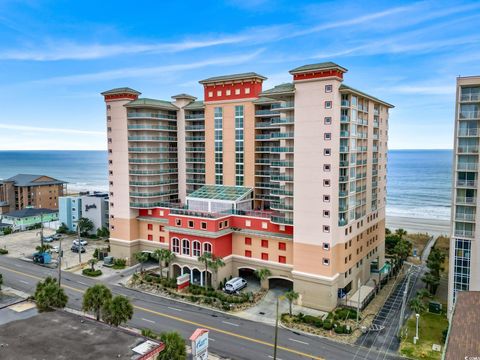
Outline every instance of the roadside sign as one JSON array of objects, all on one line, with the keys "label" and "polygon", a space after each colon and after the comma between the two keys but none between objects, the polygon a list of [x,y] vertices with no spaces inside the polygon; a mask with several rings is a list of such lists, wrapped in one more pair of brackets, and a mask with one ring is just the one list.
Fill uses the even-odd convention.
[{"label": "roadside sign", "polygon": [[208,360],[208,338],[209,330],[200,328],[194,332],[190,338],[191,342],[192,352],[192,360]]}]

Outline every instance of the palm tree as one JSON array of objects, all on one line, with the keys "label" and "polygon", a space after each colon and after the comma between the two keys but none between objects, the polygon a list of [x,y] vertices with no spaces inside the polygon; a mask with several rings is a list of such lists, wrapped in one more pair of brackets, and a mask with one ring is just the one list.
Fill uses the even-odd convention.
[{"label": "palm tree", "polygon": [[40,253],[43,253],[52,248],[52,246],[48,244],[42,244],[44,245],[40,245],[36,246],[36,251]]},{"label": "palm tree", "polygon": [[175,259],[176,255],[172,251],[168,250],[167,249],[164,253],[164,255],[163,260],[167,269],[167,279],[169,279],[170,272],[170,268],[169,266],[171,262]]},{"label": "palm tree", "polygon": [[90,219],[82,217],[82,218],[79,219],[77,225],[79,228],[81,236],[85,236],[89,234],[88,233],[94,229],[94,223]]},{"label": "palm tree", "polygon": [[88,260],[88,263],[91,267],[92,272],[95,271],[95,264],[99,263],[98,262],[98,259],[94,258],[90,258],[92,259]]},{"label": "palm tree", "polygon": [[293,301],[297,300],[300,294],[292,290],[288,290],[284,295],[287,300],[288,300],[289,304],[289,313],[291,317],[292,315],[292,307]]},{"label": "palm tree", "polygon": [[212,270],[213,268],[215,275],[215,284],[217,281],[218,273],[218,269],[226,265],[225,264],[225,263],[221,257],[217,257],[213,255],[211,260],[210,261],[209,265]]},{"label": "palm tree", "polygon": [[[153,254],[153,257],[159,262],[160,274],[160,278],[164,277],[163,276],[163,264],[168,267],[169,263],[175,258],[175,254],[169,250],[167,249],[156,249]],[[167,274],[167,280],[169,276]]]},{"label": "palm tree", "polygon": [[143,264],[148,261],[149,257],[149,254],[145,252],[138,252],[133,254],[137,262],[140,263],[140,272],[143,273]]},{"label": "palm tree", "polygon": [[165,348],[159,355],[157,359],[160,360],[183,360],[187,359],[186,345],[184,340],[181,335],[177,332],[165,332],[160,334],[160,340],[165,344]]},{"label": "palm tree", "polygon": [[133,307],[129,300],[125,297],[121,295],[117,295],[110,300],[104,303],[102,307],[101,314],[102,318],[106,323],[114,326],[118,326],[132,319],[133,315]]},{"label": "palm tree", "polygon": [[204,252],[202,255],[197,258],[198,261],[203,263],[205,266],[205,282],[204,284],[205,288],[208,288],[208,284],[207,280],[208,274],[208,267],[210,262],[212,258],[212,254],[209,252]]},{"label": "palm tree", "polygon": [[407,235],[407,231],[401,228],[395,230],[395,234],[399,236],[401,240],[403,237],[403,236]]},{"label": "palm tree", "polygon": [[208,286],[207,278],[208,276],[208,268],[210,267],[215,273],[215,280],[217,277],[218,269],[221,267],[225,266],[225,264],[222,258],[214,255],[208,252],[204,252],[204,253],[196,259],[201,262],[205,265],[205,288],[209,287]]},{"label": "palm tree", "polygon": [[428,272],[422,279],[422,281],[427,285],[425,286],[429,289],[430,293],[434,295],[440,283],[440,278],[434,274],[430,272]]},{"label": "palm tree", "polygon": [[83,297],[82,309],[87,312],[87,311],[91,311],[95,314],[97,322],[100,320],[101,310],[104,305],[112,299],[112,295],[110,290],[104,285],[100,284],[97,284],[87,289]]},{"label": "palm tree", "polygon": [[34,296],[37,307],[40,312],[44,311],[48,311],[57,308],[64,308],[68,301],[68,296],[65,294],[63,289],[58,284],[56,279],[49,276],[42,282],[41,280],[37,285],[36,290]]},{"label": "palm tree", "polygon": [[272,274],[270,270],[266,268],[261,268],[263,269],[255,270],[255,274],[260,281],[261,285],[263,284],[264,280],[266,280],[269,276],[273,275]]},{"label": "palm tree", "polygon": [[415,296],[409,303],[411,310],[418,314],[422,313],[422,312],[426,311],[426,306],[425,304],[419,296]]}]

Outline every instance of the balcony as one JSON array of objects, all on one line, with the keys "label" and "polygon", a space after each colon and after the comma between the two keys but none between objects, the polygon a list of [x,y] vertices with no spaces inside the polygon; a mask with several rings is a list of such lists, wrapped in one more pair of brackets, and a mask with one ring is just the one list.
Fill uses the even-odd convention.
[{"label": "balcony", "polygon": [[377,121],[373,121],[373,124],[374,128],[378,128],[379,126],[379,122]]},{"label": "balcony", "polygon": [[456,199],[456,204],[461,205],[476,205],[476,197],[469,197],[461,196],[457,196]]},{"label": "balcony", "polygon": [[143,203],[137,202],[131,202],[130,205],[131,208],[149,208],[162,207],[166,207],[168,208],[172,206],[172,204],[168,202],[141,202]]},{"label": "balcony", "polygon": [[273,109],[271,110],[289,109],[294,107],[294,102],[292,101],[286,101],[288,102],[272,104],[271,108]]},{"label": "balcony", "polygon": [[347,197],[348,195],[348,191],[339,191],[339,197]]},{"label": "balcony", "polygon": [[457,163],[457,170],[464,170],[477,171],[478,167],[478,164],[476,163]]},{"label": "balcony", "polygon": [[169,191],[151,192],[130,192],[130,197],[145,198],[160,197],[168,195],[176,194],[177,192],[177,190],[167,190]]},{"label": "balcony", "polygon": [[348,167],[349,165],[349,161],[345,160],[344,161],[340,161],[340,167]]},{"label": "balcony", "polygon": [[474,137],[478,136],[478,128],[461,128],[459,129],[458,130],[458,136],[461,137]]},{"label": "balcony", "polygon": [[342,100],[341,103],[341,107],[348,107],[350,106],[350,102],[347,100]]},{"label": "balcony", "polygon": [[186,184],[189,185],[204,185],[205,183],[205,179],[191,178],[187,178],[186,180]]},{"label": "balcony", "polygon": [[475,188],[476,188],[477,184],[477,182],[476,180],[472,180],[458,179],[456,182],[456,186],[458,187]]},{"label": "balcony", "polygon": [[255,113],[256,116],[273,116],[278,115],[278,113],[274,111],[266,109],[262,110],[256,110]]},{"label": "balcony", "polygon": [[349,137],[349,132],[347,131],[340,131],[340,137]]},{"label": "balcony", "polygon": [[188,131],[203,131],[205,130],[205,126],[203,125],[187,125],[186,127],[185,125],[185,130]]},{"label": "balcony", "polygon": [[464,95],[461,95],[460,100],[462,102],[480,102],[480,94],[468,94]]},{"label": "balcony", "polygon": [[186,168],[186,173],[195,174],[205,174],[205,168]]},{"label": "balcony", "polygon": [[283,139],[292,138],[294,137],[294,133],[292,132],[288,132],[284,133],[272,133],[270,137],[272,138],[270,139]]},{"label": "balcony", "polygon": [[185,114],[185,119],[188,120],[204,119],[205,117],[205,115],[203,114],[187,114],[186,116]]},{"label": "balcony", "polygon": [[480,111],[461,111],[459,114],[459,119],[480,119]]},{"label": "balcony", "polygon": [[166,126],[158,125],[129,125],[127,126],[128,130],[146,130],[165,131],[175,131],[178,129],[174,126],[170,126],[164,125]]},{"label": "balcony", "polygon": [[271,167],[283,167],[292,168],[294,165],[293,161],[271,161],[270,163]]},{"label": "balcony", "polygon": [[349,147],[347,146],[340,146],[340,153],[348,153],[349,151]]},{"label": "balcony", "polygon": [[255,150],[257,152],[265,152],[269,153],[270,151],[270,147],[256,147]]},{"label": "balcony", "polygon": [[293,211],[293,205],[289,205],[284,203],[274,202],[270,204],[270,206],[272,210],[290,211]]},{"label": "balcony", "polygon": [[289,124],[294,124],[294,117],[286,117],[284,118],[272,118],[270,123],[271,125],[278,124],[288,125]]},{"label": "balcony", "polygon": [[149,186],[159,186],[166,185],[175,184],[178,182],[177,179],[166,179],[168,180],[156,181],[130,181],[130,186],[148,187]]},{"label": "balcony", "polygon": [[269,127],[271,126],[271,122],[257,122],[255,125],[256,128],[262,128]]},{"label": "balcony", "polygon": [[176,142],[177,140],[177,138],[176,137],[160,136],[129,136],[128,139],[128,141],[159,141],[172,142]]},{"label": "balcony", "polygon": [[177,148],[162,147],[131,147],[133,148],[128,148],[129,153],[175,153],[177,152]]},{"label": "balcony", "polygon": [[259,134],[255,136],[255,139],[258,140],[270,140],[271,136],[270,134]]},{"label": "balcony", "polygon": [[151,118],[158,119],[173,120],[177,120],[176,115],[171,115],[162,113],[144,112],[130,112],[126,115],[128,119],[134,119]]},{"label": "balcony", "polygon": [[266,165],[270,165],[271,161],[269,158],[257,158],[255,161],[256,164]]},{"label": "balcony", "polygon": [[457,230],[457,228],[454,232],[455,236],[458,237],[472,238],[472,240],[475,236],[475,232],[472,230]]},{"label": "balcony", "polygon": [[186,158],[186,162],[189,163],[205,163],[205,158],[201,157],[197,157],[199,158]]},{"label": "balcony", "polygon": [[458,146],[457,148],[457,152],[463,154],[478,154],[478,146],[473,145],[471,146]]},{"label": "balcony", "polygon": [[347,115],[341,115],[340,121],[342,122],[340,123],[349,123],[350,121],[350,117]]},{"label": "balcony", "polygon": [[377,188],[378,186],[378,182],[376,181],[372,181],[372,188]]},{"label": "balcony", "polygon": [[272,223],[283,225],[293,225],[293,219],[280,216],[271,216],[271,218],[270,218]]},{"label": "balcony", "polygon": [[293,191],[286,190],[282,188],[280,189],[271,189],[270,191],[271,195],[285,196],[289,196],[289,197],[293,196]]},{"label": "balcony", "polygon": [[267,176],[269,177],[272,173],[272,171],[268,170],[257,170],[256,172],[255,170],[255,175],[258,176]]},{"label": "balcony", "polygon": [[271,181],[279,181],[292,182],[293,180],[293,176],[289,175],[271,175]]},{"label": "balcony", "polygon": [[475,222],[475,216],[477,215],[470,213],[456,213],[455,215],[455,219],[456,221],[460,221]]},{"label": "balcony", "polygon": [[294,152],[294,148],[292,147],[271,147],[270,150],[270,152],[275,153],[292,153]]},{"label": "balcony", "polygon": [[153,164],[172,163],[177,163],[177,159],[175,158],[171,158],[159,159],[161,158],[155,159],[147,159],[131,158],[130,160],[129,158],[129,163],[136,164]]},{"label": "balcony", "polygon": [[347,176],[340,176],[339,178],[339,182],[347,182],[349,181],[349,177]]},{"label": "balcony", "polygon": [[203,153],[205,152],[205,148],[203,147],[186,147],[186,152],[199,152]]},{"label": "balcony", "polygon": [[373,139],[375,140],[379,140],[379,134],[373,134]]},{"label": "balcony", "polygon": [[378,164],[378,158],[373,158],[372,161],[373,164]]},{"label": "balcony", "polygon": [[205,141],[205,137],[203,136],[186,136],[186,141],[194,142],[195,141],[199,141],[203,142]]},{"label": "balcony", "polygon": [[171,168],[173,169],[152,170],[131,170],[129,171],[130,175],[134,175],[145,176],[153,175],[170,174],[176,173],[179,171],[175,168]]}]

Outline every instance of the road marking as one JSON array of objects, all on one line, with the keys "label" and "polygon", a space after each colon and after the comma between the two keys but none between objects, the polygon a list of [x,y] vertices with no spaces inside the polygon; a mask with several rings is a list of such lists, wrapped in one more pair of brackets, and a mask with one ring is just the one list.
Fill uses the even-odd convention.
[{"label": "road marking", "polygon": [[142,318],[140,319],[142,320],[150,323],[154,323],[156,322],[148,319]]},{"label": "road marking", "polygon": [[291,341],[292,341],[306,345],[309,345],[309,343],[302,341],[291,338],[288,339]]},{"label": "road marking", "polygon": [[25,284],[30,285],[30,283],[26,281],[22,280],[18,280],[21,282]]},{"label": "road marking", "polygon": [[89,285],[81,281],[76,281],[79,283],[85,286],[89,286]]},{"label": "road marking", "polygon": [[[269,355],[267,356],[272,359],[273,359],[273,356]],[[283,360],[280,358],[276,357],[277,360]]]},{"label": "road marking", "polygon": [[213,342],[217,341],[215,339],[211,338],[210,338],[208,340]]},{"label": "road marking", "polygon": [[240,325],[226,321],[222,321],[222,323],[238,327]]},{"label": "road marking", "polygon": [[183,312],[183,310],[176,308],[168,306],[169,309],[181,312]]},{"label": "road marking", "polygon": [[[198,327],[207,329],[233,337],[241,339],[255,343],[264,345],[273,348],[275,345],[266,341],[260,340],[253,338],[229,331],[210,326],[200,323],[175,316],[166,314],[139,306],[133,305],[135,309],[151,314],[188,324]],[[314,360],[324,360],[326,359],[316,356],[300,351],[282,346],[277,346],[277,349],[292,353]],[[44,278],[32,275],[5,267],[0,264],[0,268],[23,276],[38,280],[44,280]],[[63,288],[66,288],[79,293],[84,293],[85,291],[66,285],[61,284]]]}]

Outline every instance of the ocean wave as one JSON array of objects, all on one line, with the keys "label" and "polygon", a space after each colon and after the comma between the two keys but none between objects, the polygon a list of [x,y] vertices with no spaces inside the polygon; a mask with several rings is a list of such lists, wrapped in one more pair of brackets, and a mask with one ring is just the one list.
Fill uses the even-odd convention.
[{"label": "ocean wave", "polygon": [[387,204],[386,211],[387,216],[395,216],[416,218],[429,219],[450,220],[451,214],[451,206],[388,206]]}]

